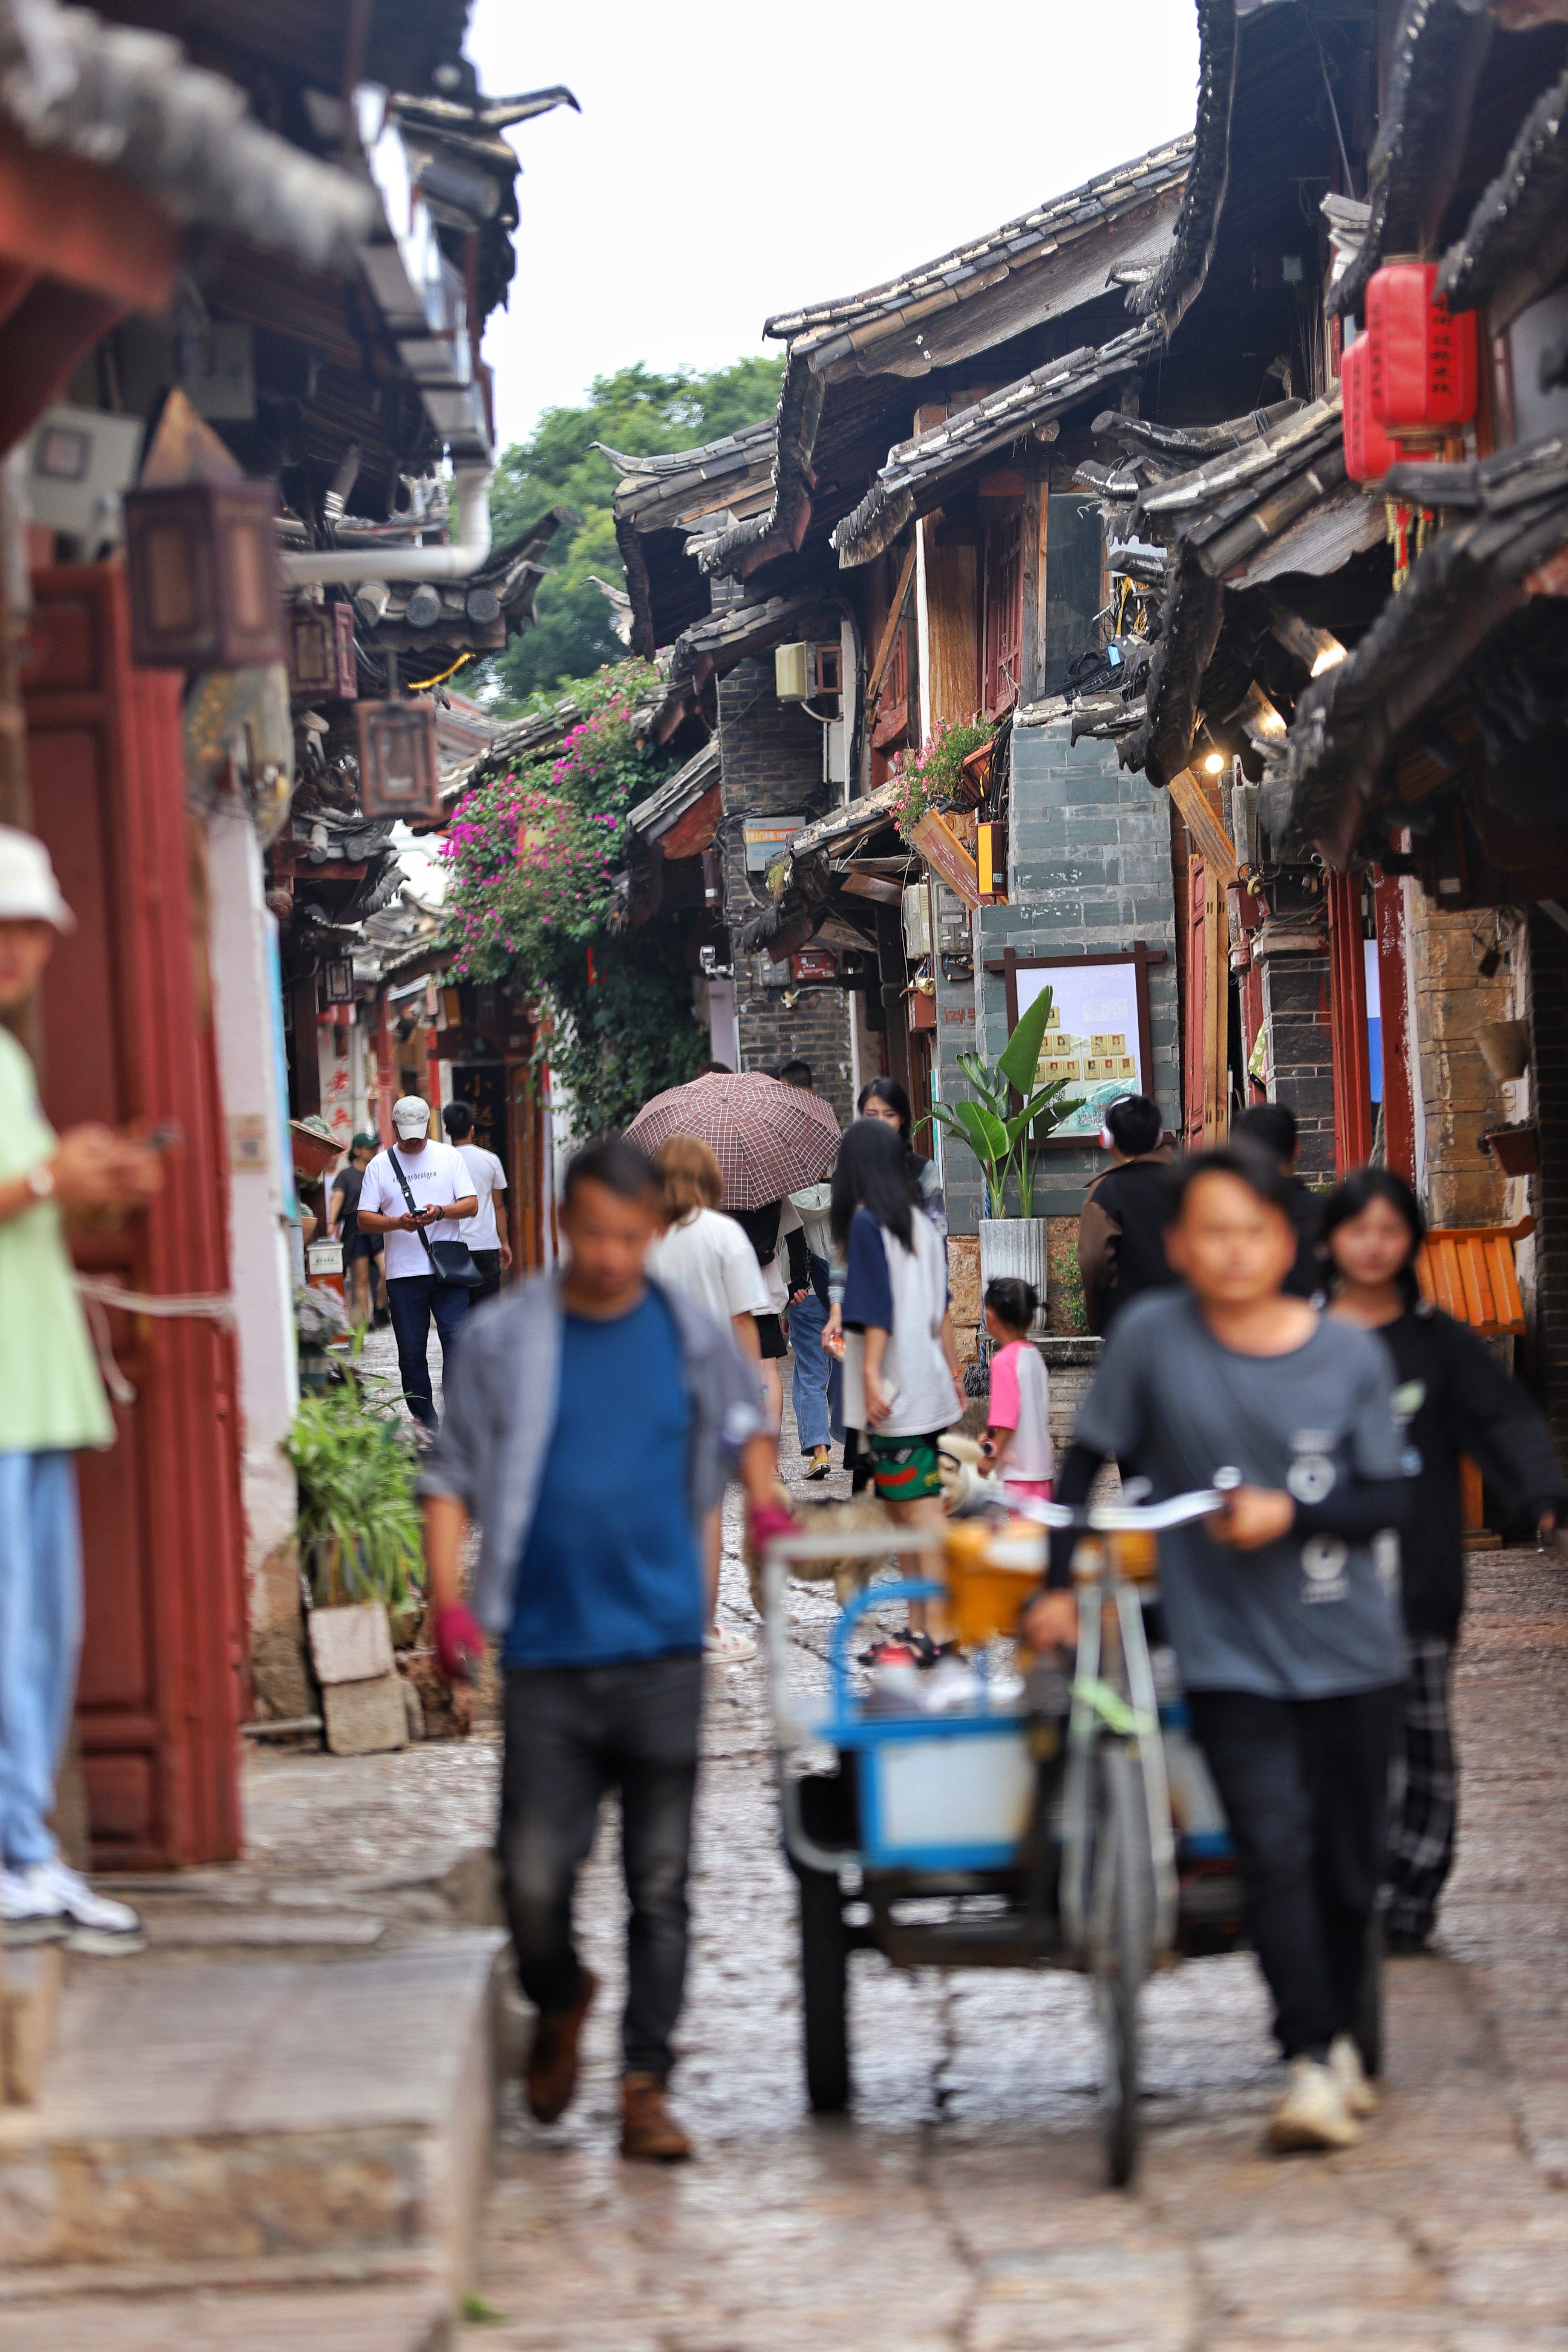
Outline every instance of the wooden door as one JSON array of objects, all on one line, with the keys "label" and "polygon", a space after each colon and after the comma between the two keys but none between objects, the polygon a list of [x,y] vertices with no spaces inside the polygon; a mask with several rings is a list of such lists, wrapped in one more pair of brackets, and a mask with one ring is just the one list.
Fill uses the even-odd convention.
[{"label": "wooden door", "polygon": [[1228,937],[1224,877],[1202,855],[1189,857],[1184,1108],[1185,1142],[1190,1150],[1209,1150],[1223,1141],[1228,1129]]},{"label": "wooden door", "polygon": [[[167,1162],[165,1191],[149,1216],[76,1240],[79,1265],[156,1297],[227,1293],[226,1182],[211,1026],[201,828],[186,813],[179,676],[131,667],[123,572],[105,565],[58,568],[38,573],[26,698],[33,813],[79,926],[54,956],[44,992],[40,1077],[46,1108],[59,1129],[82,1120],[179,1122],[184,1144]],[[87,1619],[76,1717],[95,1858],[100,1865],[142,1869],[231,1858],[238,1850],[237,1756],[245,1622],[235,1349],[228,1327],[204,1314],[168,1319],[110,1313],[114,1356],[137,1394],[116,1407],[117,1444],[80,1459]]]}]

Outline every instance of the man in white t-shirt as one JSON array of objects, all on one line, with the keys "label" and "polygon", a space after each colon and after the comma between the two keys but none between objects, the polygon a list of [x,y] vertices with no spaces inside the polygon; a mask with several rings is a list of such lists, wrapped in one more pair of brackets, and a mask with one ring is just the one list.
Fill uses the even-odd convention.
[{"label": "man in white t-shirt", "polygon": [[499,1293],[502,1268],[510,1268],[513,1256],[503,1227],[504,1203],[498,1206],[495,1195],[507,1192],[507,1176],[499,1156],[473,1140],[474,1113],[471,1105],[459,1100],[446,1105],[441,1117],[450,1143],[466,1164],[479,1204],[477,1213],[459,1229],[484,1276],[480,1285],[469,1294],[475,1306]]},{"label": "man in white t-shirt", "polygon": [[[434,1315],[445,1362],[453,1339],[467,1313],[471,1294],[468,1288],[437,1278],[425,1235],[432,1226],[458,1224],[476,1214],[478,1200],[468,1168],[453,1148],[429,1139],[430,1108],[419,1097],[406,1096],[394,1105],[395,1147],[378,1153],[365,1171],[357,1213],[361,1231],[384,1234],[384,1276],[404,1391],[414,1419],[433,1432],[437,1424],[426,1358],[429,1322]],[[413,1203],[412,1209],[397,1175],[400,1169]]]}]

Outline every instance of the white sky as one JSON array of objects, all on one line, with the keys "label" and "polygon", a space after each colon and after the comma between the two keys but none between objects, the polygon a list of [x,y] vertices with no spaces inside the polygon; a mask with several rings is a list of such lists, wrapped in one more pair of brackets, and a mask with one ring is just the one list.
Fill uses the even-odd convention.
[{"label": "white sky", "polygon": [[468,47],[485,91],[500,96],[564,82],[584,110],[561,110],[510,133],[523,163],[510,310],[494,313],[487,339],[502,446],[526,434],[543,407],[577,402],[594,375],[639,360],[659,371],[684,362],[707,369],[762,349],[764,316],[858,289],[942,252],[1193,125],[1197,67],[1195,14],[1188,0],[1120,0],[1114,11],[1072,0],[993,0],[988,7],[873,5],[873,0],[798,0],[784,10],[748,0],[681,0],[655,11],[620,0],[539,11],[509,0],[476,0]]}]

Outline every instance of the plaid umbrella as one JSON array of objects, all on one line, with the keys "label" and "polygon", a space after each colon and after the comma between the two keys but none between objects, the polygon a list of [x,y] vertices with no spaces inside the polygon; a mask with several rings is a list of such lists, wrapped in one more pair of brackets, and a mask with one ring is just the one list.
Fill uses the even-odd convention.
[{"label": "plaid umbrella", "polygon": [[640,1110],[625,1137],[650,1155],[672,1135],[697,1136],[717,1157],[724,1180],[723,1208],[751,1212],[780,1200],[786,1193],[819,1181],[835,1163],[841,1135],[830,1106],[813,1094],[756,1072],[703,1076],[658,1096]]}]

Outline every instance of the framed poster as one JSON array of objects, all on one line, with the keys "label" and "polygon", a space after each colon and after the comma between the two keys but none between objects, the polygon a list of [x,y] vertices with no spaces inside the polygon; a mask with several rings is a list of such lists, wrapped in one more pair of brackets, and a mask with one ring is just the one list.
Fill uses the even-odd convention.
[{"label": "framed poster", "polygon": [[1136,942],[1129,952],[1020,958],[1010,949],[999,961],[986,961],[985,970],[1005,975],[1009,1034],[1047,986],[1052,991],[1052,1010],[1036,1074],[1037,1087],[1058,1077],[1068,1081],[1059,1101],[1066,1111],[1044,1147],[1081,1146],[1097,1139],[1108,1108],[1124,1095],[1150,1093],[1152,1063],[1147,973],[1149,964],[1164,961],[1164,951]]}]

